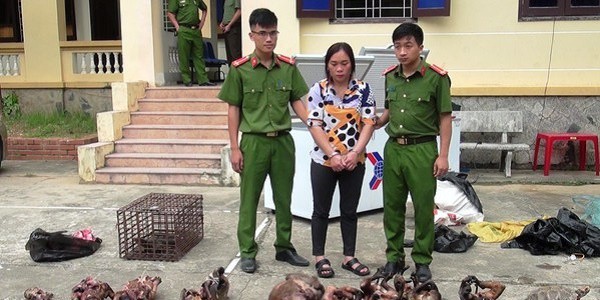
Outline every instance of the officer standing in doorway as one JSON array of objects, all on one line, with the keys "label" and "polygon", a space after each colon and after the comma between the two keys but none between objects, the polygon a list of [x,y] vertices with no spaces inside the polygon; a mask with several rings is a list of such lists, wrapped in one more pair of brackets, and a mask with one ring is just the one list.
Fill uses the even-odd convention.
[{"label": "officer standing in doorway", "polygon": [[[213,86],[214,84],[209,81],[206,73],[204,60],[203,56],[204,52],[204,48],[201,29],[204,25],[207,14],[207,7],[203,0],[169,0],[167,16],[176,29],[179,63],[182,80],[185,86],[192,86],[192,80],[189,62],[191,56],[196,74],[199,86]],[[198,10],[202,10],[201,18]]]},{"label": "officer standing in doorway", "polygon": [[224,10],[223,19],[219,26],[223,31],[225,35],[225,40],[227,59],[229,64],[242,57],[241,20],[241,0],[225,0],[224,5]]}]

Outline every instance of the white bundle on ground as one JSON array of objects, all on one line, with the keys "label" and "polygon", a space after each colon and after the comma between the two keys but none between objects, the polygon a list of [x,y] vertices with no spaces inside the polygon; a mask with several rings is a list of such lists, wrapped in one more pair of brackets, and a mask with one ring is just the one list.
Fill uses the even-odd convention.
[{"label": "white bundle on ground", "polygon": [[438,215],[443,216],[442,212],[448,215],[452,214],[456,215],[449,220],[455,219],[460,221],[460,223],[481,222],[484,218],[484,214],[477,209],[462,190],[450,181],[443,181],[437,180],[437,190],[435,198],[435,203],[441,212]]},{"label": "white bundle on ground", "polygon": [[[463,190],[450,181],[444,180],[437,180],[437,188],[436,195],[434,199],[437,209],[434,210],[434,221],[438,224],[450,226],[455,225],[465,224],[473,222],[479,222],[484,220],[484,215],[469,199]],[[412,201],[410,193],[408,194],[408,202]]]}]

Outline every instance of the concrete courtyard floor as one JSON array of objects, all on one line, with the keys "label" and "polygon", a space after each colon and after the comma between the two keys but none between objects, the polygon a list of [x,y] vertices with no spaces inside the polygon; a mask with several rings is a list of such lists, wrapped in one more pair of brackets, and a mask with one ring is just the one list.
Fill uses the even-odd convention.
[{"label": "concrete courtyard floor", "polygon": [[[83,184],[79,182],[76,162],[54,161],[35,162],[29,161],[3,161],[0,175],[0,299],[23,299],[23,290],[36,286],[55,293],[55,299],[70,299],[70,289],[88,275],[110,284],[114,290],[119,290],[127,281],[143,275],[160,276],[162,281],[158,288],[158,299],[178,300],[182,288],[197,288],[215,267],[226,266],[231,284],[230,299],[266,299],[272,287],[289,273],[296,272],[315,274],[314,266],[296,267],[274,260],[274,216],[261,203],[257,219],[260,230],[257,240],[260,248],[257,258],[260,267],[255,274],[247,274],[240,271],[237,261],[236,227],[239,188],[222,187]],[[585,299],[600,299],[600,281],[597,274],[600,269],[600,258],[586,258],[580,261],[568,261],[566,255],[533,256],[529,252],[518,249],[501,249],[499,244],[478,242],[465,253],[455,254],[434,253],[434,260],[431,266],[434,278],[445,299],[457,299],[460,282],[466,275],[474,275],[483,280],[499,280],[508,286],[500,299],[524,299],[531,290],[543,285],[562,285],[571,287],[590,285],[592,289]],[[168,193],[203,194],[204,236],[202,241],[177,262],[126,260],[119,257],[116,210],[132,201],[151,192]],[[579,214],[582,210],[573,206],[572,195],[600,195],[600,180],[592,171],[551,171],[549,176],[544,177],[540,171],[515,170],[511,179],[504,178],[503,173],[493,170],[471,170],[469,179],[476,181],[474,187],[484,206],[485,221],[494,222],[532,219],[543,215],[555,216],[559,208],[566,207]],[[91,256],[62,262],[36,263],[30,257],[25,245],[31,232],[37,228],[52,231],[65,230],[70,233],[89,227],[103,240],[101,248]],[[381,209],[360,214],[357,257],[374,271],[385,262],[385,239],[383,234]],[[339,222],[332,219],[328,235],[327,255],[334,265],[336,273],[333,279],[320,279],[324,285],[349,285],[358,287],[361,279],[340,267],[342,258]],[[293,241],[299,253],[311,259],[310,221],[298,218],[294,220]],[[412,210],[409,205],[408,238],[412,235]],[[464,227],[451,227],[459,232]],[[307,190],[307,202],[311,198]]]}]

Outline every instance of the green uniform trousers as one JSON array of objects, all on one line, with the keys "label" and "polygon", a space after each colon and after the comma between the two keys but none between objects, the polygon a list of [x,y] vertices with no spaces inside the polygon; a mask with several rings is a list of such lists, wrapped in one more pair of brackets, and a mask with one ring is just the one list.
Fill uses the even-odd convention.
[{"label": "green uniform trousers", "polygon": [[177,42],[179,59],[179,65],[183,83],[186,84],[191,82],[191,71],[189,61],[191,56],[194,66],[198,85],[209,81],[205,70],[204,53],[204,45],[199,29],[193,29],[182,26],[180,26],[178,33],[178,38]]},{"label": "green uniform trousers", "polygon": [[438,154],[436,141],[412,145],[399,145],[394,139],[388,139],[384,149],[384,161],[383,180],[384,230],[387,241],[386,257],[388,262],[404,261],[405,257],[404,249],[406,204],[408,195],[410,191],[415,213],[415,228],[414,245],[411,256],[415,263],[429,265],[432,260],[432,255],[435,236],[434,227],[434,198],[436,190],[436,179],[433,175],[433,166]]},{"label": "green uniform trousers", "polygon": [[259,134],[244,133],[240,143],[240,148],[243,154],[243,169],[241,173],[240,194],[240,214],[238,223],[237,234],[241,257],[246,258],[254,258],[258,250],[258,246],[254,239],[256,227],[256,214],[260,196],[267,174],[270,177],[275,207],[276,231],[276,239],[274,245],[277,252],[289,249],[294,249],[291,240],[292,219],[291,208],[291,198],[295,168],[295,146],[292,136],[288,134],[276,137],[269,137]]}]

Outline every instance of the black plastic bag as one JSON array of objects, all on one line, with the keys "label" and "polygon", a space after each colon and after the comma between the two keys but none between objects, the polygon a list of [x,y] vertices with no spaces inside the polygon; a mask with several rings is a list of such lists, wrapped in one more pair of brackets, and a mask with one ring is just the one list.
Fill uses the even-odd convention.
[{"label": "black plastic bag", "polygon": [[435,228],[435,233],[434,250],[438,252],[445,253],[460,253],[465,252],[474,245],[478,238],[477,236],[468,234],[464,232],[458,232],[451,229],[448,226],[444,225],[437,224]]},{"label": "black plastic bag", "polygon": [[52,262],[63,261],[91,255],[100,248],[102,240],[98,237],[93,241],[78,238],[65,234],[66,231],[51,232],[47,232],[37,227],[30,235],[30,238],[25,246],[25,250],[29,250],[31,258],[36,262]]},{"label": "black plastic bag", "polygon": [[571,254],[576,253],[581,253],[588,257],[596,257],[600,256],[600,229],[585,221],[580,219],[576,214],[563,207],[558,212],[557,217],[545,219],[539,219],[525,227],[520,235],[513,240],[501,244],[501,248],[519,248],[527,250],[533,255],[555,255],[561,253]]},{"label": "black plastic bag", "polygon": [[[478,238],[477,236],[455,231],[451,229],[446,225],[436,224],[435,229],[434,251],[442,253],[460,253],[465,252],[474,245]],[[414,246],[414,240],[408,239],[404,239],[404,247],[411,248]]]}]

